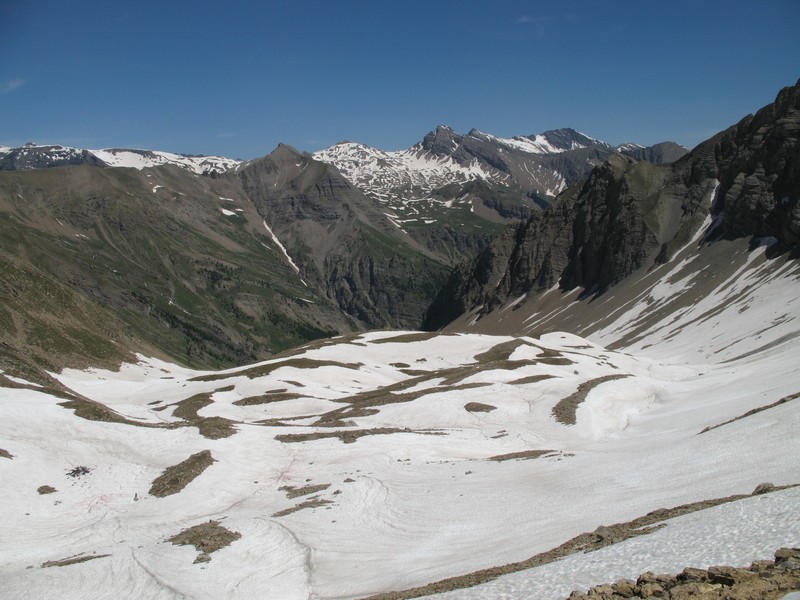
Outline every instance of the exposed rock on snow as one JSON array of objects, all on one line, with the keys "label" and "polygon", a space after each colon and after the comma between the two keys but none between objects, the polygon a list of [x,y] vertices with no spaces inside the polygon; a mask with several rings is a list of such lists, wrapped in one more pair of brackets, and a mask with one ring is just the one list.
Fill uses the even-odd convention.
[{"label": "exposed rock on snow", "polygon": [[800,589],[800,548],[782,548],[775,552],[775,560],[760,560],[753,562],[747,569],[728,566],[711,566],[707,570],[688,567],[676,575],[647,572],[641,574],[636,581],[623,579],[611,584],[603,584],[592,587],[587,592],[577,591],[570,594],[569,600],[605,600],[611,598],[623,598],[640,599],[654,597],[668,598],[672,600],[690,600],[700,598],[708,600],[735,598],[749,598],[763,600],[785,599],[788,591]]}]

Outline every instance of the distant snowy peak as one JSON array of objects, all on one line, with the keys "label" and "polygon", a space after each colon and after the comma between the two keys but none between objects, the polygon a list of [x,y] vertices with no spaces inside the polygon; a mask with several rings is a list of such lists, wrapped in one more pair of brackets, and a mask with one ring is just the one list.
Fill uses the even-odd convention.
[{"label": "distant snowy peak", "polygon": [[176,165],[198,174],[219,174],[235,170],[240,165],[242,161],[235,160],[217,156],[197,156],[183,155],[160,151],[121,149],[90,150],[109,167],[127,167],[139,169],[165,165]]},{"label": "distant snowy peak", "polygon": [[0,147],[0,170],[28,170],[82,164],[89,164],[106,167],[126,167],[140,169],[165,165],[175,165],[195,173],[208,175],[219,174],[235,170],[240,165],[241,161],[215,156],[194,156],[174,154],[168,152],[132,149],[114,149],[88,150],[59,145],[40,145],[30,143],[18,148]]}]

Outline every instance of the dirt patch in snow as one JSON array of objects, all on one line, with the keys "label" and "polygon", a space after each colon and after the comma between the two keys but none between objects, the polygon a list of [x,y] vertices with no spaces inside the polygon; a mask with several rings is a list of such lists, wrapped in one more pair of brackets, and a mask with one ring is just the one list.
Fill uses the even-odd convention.
[{"label": "dirt patch in snow", "polygon": [[364,364],[360,363],[346,363],[328,360],[318,360],[306,358],[292,358],[277,362],[248,368],[244,370],[233,373],[224,373],[203,375],[191,378],[189,381],[194,382],[208,382],[229,379],[236,377],[245,376],[251,379],[268,376],[278,369],[288,367],[299,369],[314,369],[327,366],[339,367],[353,370],[357,370]]},{"label": "dirt patch in snow", "polygon": [[285,491],[288,499],[309,495],[318,492],[326,490],[331,484],[317,484],[315,485],[310,485],[302,487],[288,486],[283,486],[277,489],[281,491]]},{"label": "dirt patch in snow", "polygon": [[57,489],[49,485],[41,485],[37,490],[37,491],[40,495],[44,495],[53,493],[57,492]]},{"label": "dirt patch in snow", "polygon": [[474,355],[475,362],[484,363],[509,360],[514,351],[521,347],[534,347],[534,344],[522,339],[514,339],[497,344],[488,350],[484,352]]},{"label": "dirt patch in snow", "polygon": [[173,411],[173,416],[189,422],[199,420],[198,411],[207,406],[213,403],[211,397],[211,393],[204,393],[195,395],[180,401],[173,405],[177,407]]},{"label": "dirt patch in snow", "polygon": [[315,497],[313,497],[299,504],[272,514],[271,517],[282,517],[307,508],[316,508],[328,505],[333,504],[333,501]]},{"label": "dirt patch in snow", "polygon": [[439,335],[457,335],[455,334],[442,334],[435,332],[421,332],[417,333],[402,334],[394,336],[371,340],[371,344],[405,343],[420,342],[427,341],[436,337]]},{"label": "dirt patch in snow", "polygon": [[464,407],[468,412],[477,413],[475,412],[487,413],[496,410],[496,406],[491,405],[478,402],[468,402]]},{"label": "dirt patch in snow", "polygon": [[568,358],[561,356],[556,357],[547,357],[537,358],[536,362],[552,366],[566,366],[571,365],[576,363]]},{"label": "dirt patch in snow", "polygon": [[214,402],[210,396],[218,391],[228,391],[233,388],[230,386],[213,392],[194,395],[175,404],[176,408],[173,412],[173,416],[184,420],[186,425],[197,427],[200,434],[209,439],[219,439],[231,436],[236,433],[235,421],[219,417],[199,417],[198,411]]},{"label": "dirt patch in snow", "polygon": [[305,397],[307,397],[301,394],[289,392],[285,390],[277,391],[267,392],[259,396],[253,396],[234,401],[233,404],[237,406],[248,406],[265,404],[286,401]]},{"label": "dirt patch in snow", "polygon": [[[376,414],[375,407],[386,405],[413,401],[426,395],[486,386],[489,383],[474,383],[458,385],[453,384],[480,370],[477,366],[450,368],[432,372],[426,372],[422,375],[406,380],[394,383],[380,388],[359,393],[344,398],[334,399],[335,402],[349,404],[349,406],[332,410],[320,416],[314,426],[343,426],[349,419]],[[446,378],[436,386],[410,391],[404,391],[426,382],[443,378]]]},{"label": "dirt patch in snow", "polygon": [[556,451],[550,450],[528,450],[526,451],[522,451],[498,455],[490,457],[488,460],[500,462],[509,460],[528,459],[534,459],[545,455],[554,453]]},{"label": "dirt patch in snow", "polygon": [[[476,355],[475,360],[483,366],[490,363],[495,363],[504,368],[512,369],[527,365],[534,365],[538,363],[556,366],[567,366],[575,363],[558,351],[535,344],[523,339],[514,339],[496,345],[487,351]],[[539,354],[532,358],[519,360],[511,360],[512,353],[522,347],[531,347],[539,350]]]},{"label": "dirt patch in snow", "polygon": [[525,377],[515,380],[509,382],[510,385],[523,385],[535,383],[549,379],[556,378],[556,376],[547,374],[540,375],[536,375]]},{"label": "dirt patch in snow", "polygon": [[75,415],[86,420],[104,422],[117,423],[145,427],[152,426],[149,424],[136,422],[126,418],[102,404],[97,402],[85,399],[77,399],[59,403],[59,405],[65,408],[72,409]]},{"label": "dirt patch in snow", "polygon": [[559,401],[552,409],[552,414],[557,421],[565,425],[574,425],[576,422],[576,412],[578,407],[586,398],[591,390],[603,383],[619,379],[630,377],[627,373],[617,375],[609,375],[596,378],[580,384],[577,391]]},{"label": "dirt patch in snow", "polygon": [[215,462],[209,449],[194,454],[180,463],[166,468],[162,474],[154,480],[149,491],[150,494],[157,497],[165,497],[179,492],[184,489],[187,485],[201,474],[207,468]]},{"label": "dirt patch in snow", "polygon": [[109,554],[101,554],[99,555],[88,555],[71,557],[64,559],[52,561],[47,561],[41,564],[41,568],[56,567],[63,567],[81,563],[96,559],[112,556]]},{"label": "dirt patch in snow", "polygon": [[219,521],[211,520],[205,523],[188,528],[166,540],[175,545],[191,545],[200,553],[194,562],[198,563],[210,561],[210,554],[220,549],[228,546],[233,542],[241,538],[241,534],[230,530],[220,525]]},{"label": "dirt patch in snow", "polygon": [[234,421],[221,417],[216,416],[202,419],[193,424],[198,428],[199,433],[207,439],[219,439],[229,437],[237,432]]},{"label": "dirt patch in snow", "polygon": [[371,429],[317,432],[300,434],[282,434],[275,437],[275,440],[286,443],[294,443],[311,441],[328,438],[337,438],[346,443],[353,443],[362,437],[373,435],[383,435],[401,433],[408,433],[424,435],[446,435],[442,432],[413,430],[404,428],[373,428]]}]

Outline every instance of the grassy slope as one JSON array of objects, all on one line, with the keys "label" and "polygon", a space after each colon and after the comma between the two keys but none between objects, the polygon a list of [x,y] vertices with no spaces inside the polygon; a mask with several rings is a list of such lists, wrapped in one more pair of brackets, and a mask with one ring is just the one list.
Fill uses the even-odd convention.
[{"label": "grassy slope", "polygon": [[146,170],[73,167],[38,171],[3,173],[0,179],[0,226],[2,246],[3,299],[0,314],[4,326],[1,340],[8,348],[54,368],[66,365],[117,361],[125,355],[124,347],[157,347],[168,357],[194,366],[225,366],[253,360],[309,340],[352,329],[354,324],[302,285],[289,268],[252,209],[229,182],[198,177],[174,168]]}]

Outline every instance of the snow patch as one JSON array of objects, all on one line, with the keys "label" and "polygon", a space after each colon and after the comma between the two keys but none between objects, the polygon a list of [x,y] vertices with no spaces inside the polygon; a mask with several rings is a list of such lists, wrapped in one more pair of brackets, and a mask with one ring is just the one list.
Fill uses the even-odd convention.
[{"label": "snow patch", "polygon": [[278,247],[281,251],[289,264],[295,272],[299,274],[300,270],[298,266],[294,262],[286,249],[274,233],[265,220],[262,220],[263,224],[265,228],[270,236],[272,240]]}]

